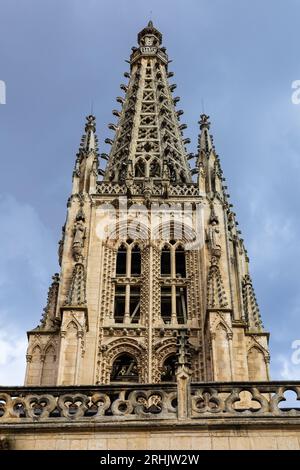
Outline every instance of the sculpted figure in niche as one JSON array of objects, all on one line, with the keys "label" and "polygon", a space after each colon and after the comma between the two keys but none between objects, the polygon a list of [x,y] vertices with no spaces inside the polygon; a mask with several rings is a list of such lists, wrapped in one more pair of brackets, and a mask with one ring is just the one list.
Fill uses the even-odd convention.
[{"label": "sculpted figure in niche", "polygon": [[75,224],[74,229],[74,236],[72,249],[73,253],[74,260],[77,262],[81,260],[82,256],[83,246],[84,248],[85,230],[84,217],[83,213],[78,213]]}]

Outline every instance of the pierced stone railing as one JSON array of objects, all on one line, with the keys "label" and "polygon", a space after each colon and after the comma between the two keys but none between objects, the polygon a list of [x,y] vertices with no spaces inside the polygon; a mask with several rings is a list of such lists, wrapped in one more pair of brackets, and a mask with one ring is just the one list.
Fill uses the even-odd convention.
[{"label": "pierced stone railing", "polygon": [[18,387],[13,389],[6,387],[0,388],[0,422],[15,422],[26,421],[83,420],[87,421],[92,420],[112,421],[110,420],[155,419],[160,418],[167,419],[176,417],[176,385],[147,385],[133,384],[129,385],[93,386],[88,388],[80,386],[76,387]]},{"label": "pierced stone railing", "polygon": [[[47,423],[64,422],[89,422],[118,423],[132,421],[173,420],[177,421],[188,420],[195,424],[207,420],[229,419],[237,422],[238,419],[257,418],[298,418],[300,423],[300,382],[254,382],[194,383],[189,384],[186,375],[182,376],[178,375],[177,383],[145,384],[112,385],[84,387],[0,387],[0,426],[14,424],[18,425],[41,422]],[[294,392],[295,401],[291,403],[290,398],[286,401],[286,392]]]},{"label": "pierced stone railing", "polygon": [[[300,382],[244,382],[238,383],[227,382],[223,383],[192,383],[190,390],[191,418],[207,418],[220,417],[224,418],[247,417],[300,417]],[[289,392],[293,392],[293,398],[289,397]]]}]

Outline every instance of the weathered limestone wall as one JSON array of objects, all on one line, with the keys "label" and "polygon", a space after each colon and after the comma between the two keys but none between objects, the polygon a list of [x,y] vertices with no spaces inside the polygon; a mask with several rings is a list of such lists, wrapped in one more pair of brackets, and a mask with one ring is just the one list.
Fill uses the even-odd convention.
[{"label": "weathered limestone wall", "polygon": [[129,431],[128,429],[111,431],[92,429],[85,432],[80,429],[67,430],[57,427],[52,430],[43,432],[41,428],[29,430],[10,430],[10,432],[0,431],[0,437],[5,436],[8,440],[11,449],[18,450],[98,450],[174,450],[178,449],[191,450],[208,450],[221,449],[225,450],[234,449],[266,449],[270,450],[283,449],[300,450],[300,425],[295,429],[283,426],[279,428],[266,428],[248,429],[244,427],[228,429],[192,429],[188,427],[177,430],[171,427],[164,430],[147,429]]}]

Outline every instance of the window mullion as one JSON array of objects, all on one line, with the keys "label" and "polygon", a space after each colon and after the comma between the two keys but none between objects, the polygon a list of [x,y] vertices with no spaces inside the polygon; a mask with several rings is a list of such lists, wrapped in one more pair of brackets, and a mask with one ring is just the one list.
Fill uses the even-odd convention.
[{"label": "window mullion", "polygon": [[125,310],[124,319],[124,323],[130,323],[130,285],[128,284],[126,285],[125,296]]},{"label": "window mullion", "polygon": [[176,288],[175,284],[172,284],[171,288],[172,306],[172,311],[171,322],[172,324],[176,324],[177,322],[176,303]]},{"label": "window mullion", "polygon": [[126,265],[126,275],[127,277],[131,277],[131,247],[129,247],[127,248]]}]

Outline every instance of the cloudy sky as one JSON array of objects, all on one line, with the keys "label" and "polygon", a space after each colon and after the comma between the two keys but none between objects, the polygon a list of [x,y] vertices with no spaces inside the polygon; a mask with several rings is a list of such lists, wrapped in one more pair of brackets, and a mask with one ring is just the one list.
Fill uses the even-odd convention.
[{"label": "cloudy sky", "polygon": [[91,112],[91,102],[96,116],[101,151],[107,151],[104,141],[111,133],[106,126],[112,119],[111,110],[117,107],[115,97],[121,94],[119,85],[123,82],[131,47],[136,44],[136,35],[151,18],[162,33],[169,56],[173,61],[169,69],[175,72],[176,92],[181,98],[180,108],[185,110],[183,122],[189,124],[185,136],[191,138],[190,151],[196,151],[199,116],[203,107],[211,117],[214,139],[250,258],[252,275],[265,326],[271,333],[272,379],[300,379],[300,365],[292,361],[292,343],[300,338],[300,291],[299,287],[300,243],[299,199],[300,193],[300,106],[292,102],[292,82],[300,79],[299,42],[300,0],[173,0],[0,0],[0,79],[6,83],[6,104],[0,104],[0,249],[0,384],[22,384],[24,375],[26,340],[26,332],[39,322],[52,274],[58,270],[57,246],[66,212],[66,202],[70,193],[73,164],[83,128],[85,115]]}]

